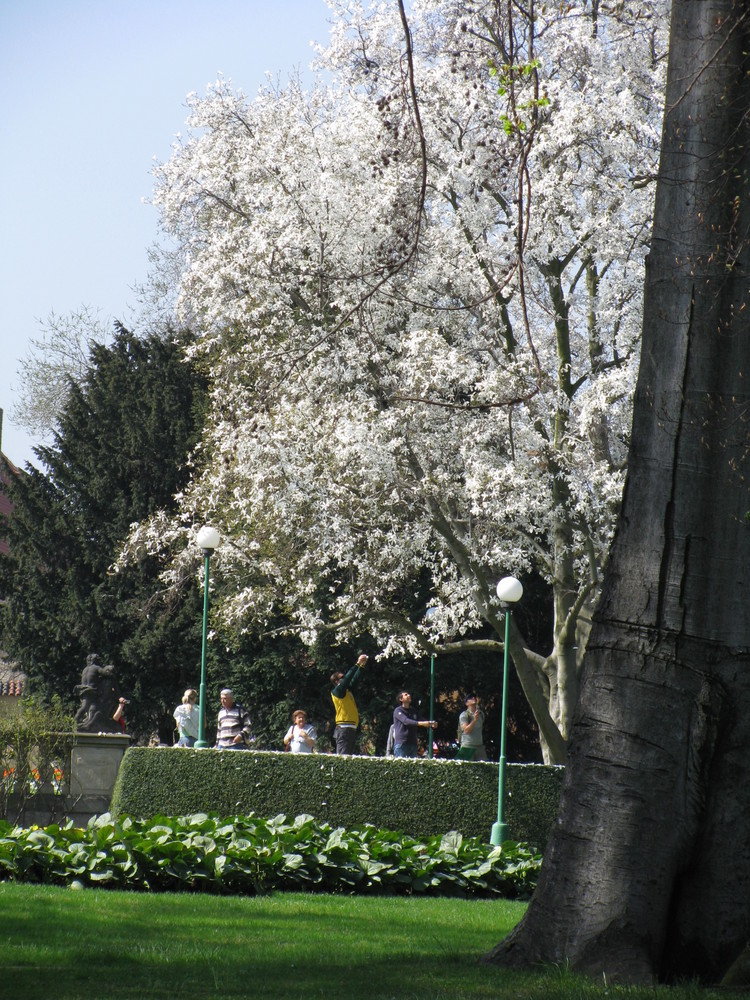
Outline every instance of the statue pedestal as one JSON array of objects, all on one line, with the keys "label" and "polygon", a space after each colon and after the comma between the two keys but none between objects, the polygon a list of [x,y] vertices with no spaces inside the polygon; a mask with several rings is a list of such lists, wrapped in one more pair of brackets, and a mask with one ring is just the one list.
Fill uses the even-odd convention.
[{"label": "statue pedestal", "polygon": [[76,817],[82,819],[85,814],[94,815],[108,811],[112,793],[120,764],[126,750],[131,745],[131,738],[125,734],[110,734],[77,733],[75,745],[71,748],[70,797],[75,803]]},{"label": "statue pedestal", "polygon": [[72,796],[85,795],[111,795],[123,755],[131,743],[131,738],[125,734],[103,734],[78,733],[75,738],[76,742],[71,751],[71,769],[70,792]]}]

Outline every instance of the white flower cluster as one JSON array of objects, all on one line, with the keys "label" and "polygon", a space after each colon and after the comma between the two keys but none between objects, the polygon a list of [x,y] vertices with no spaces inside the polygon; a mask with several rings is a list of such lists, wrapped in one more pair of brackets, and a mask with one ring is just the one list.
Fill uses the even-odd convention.
[{"label": "white flower cluster", "polygon": [[[581,0],[538,7],[533,24],[512,6],[455,0],[414,0],[408,47],[397,5],[380,0],[367,4],[330,2],[334,20],[329,47],[319,49],[320,82],[308,92],[295,81],[284,89],[269,87],[251,101],[221,80],[203,97],[191,96],[187,135],[158,170],[155,201],[175,250],[180,317],[198,332],[195,345],[213,379],[212,406],[192,485],[173,524],[140,525],[132,542],[176,538],[201,521],[215,522],[229,542],[216,554],[223,580],[222,615],[239,630],[281,605],[309,638],[328,620],[353,634],[366,624],[388,652],[414,653],[422,638],[446,642],[499,617],[493,582],[506,573],[540,572],[555,588],[555,649],[530,661],[561,733],[568,721],[554,705],[562,678],[550,682],[550,672],[584,637],[620,501],[638,351],[644,260],[647,252],[662,110],[668,5],[662,0],[590,5]],[[426,572],[439,609],[428,625],[403,610]]]}]

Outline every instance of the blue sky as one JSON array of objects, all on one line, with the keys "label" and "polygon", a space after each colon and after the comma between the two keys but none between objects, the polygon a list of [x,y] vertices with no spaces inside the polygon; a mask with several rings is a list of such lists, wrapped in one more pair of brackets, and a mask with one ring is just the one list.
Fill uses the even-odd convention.
[{"label": "blue sky", "polygon": [[147,275],[147,249],[156,239],[156,213],[148,203],[154,159],[167,160],[175,134],[183,130],[187,93],[203,93],[220,73],[248,95],[255,94],[267,71],[284,79],[297,68],[306,70],[313,56],[309,41],[327,41],[329,11],[323,0],[177,0],[0,0],[0,406],[4,411],[2,450],[17,466],[33,460],[33,439],[11,421],[19,362],[51,312],[64,316],[87,305],[105,321],[117,318],[127,322],[137,301],[132,288]]}]

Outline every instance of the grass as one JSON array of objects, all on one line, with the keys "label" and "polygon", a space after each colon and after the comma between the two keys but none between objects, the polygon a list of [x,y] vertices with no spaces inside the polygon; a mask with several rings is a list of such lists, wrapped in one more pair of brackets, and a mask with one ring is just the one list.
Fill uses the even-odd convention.
[{"label": "grass", "polygon": [[120,998],[187,998],[193,1000],[248,998],[387,1000],[596,1000],[603,998],[634,1000],[708,1000],[721,994],[690,985],[675,990],[614,988],[595,984],[556,969],[543,973],[518,973],[478,964],[478,959],[514,927],[526,904],[510,901],[283,894],[254,898],[175,894],[146,894],[5,883],[0,884],[0,921],[3,949],[0,971],[0,995],[7,1000],[116,1000]]}]

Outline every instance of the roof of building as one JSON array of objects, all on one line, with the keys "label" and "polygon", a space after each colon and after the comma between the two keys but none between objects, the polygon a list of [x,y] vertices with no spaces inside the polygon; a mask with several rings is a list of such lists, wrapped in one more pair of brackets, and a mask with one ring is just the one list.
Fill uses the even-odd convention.
[{"label": "roof of building", "polygon": [[16,662],[9,661],[6,654],[0,649],[0,696],[5,695],[12,695],[19,696],[25,693],[26,690],[27,678]]}]

